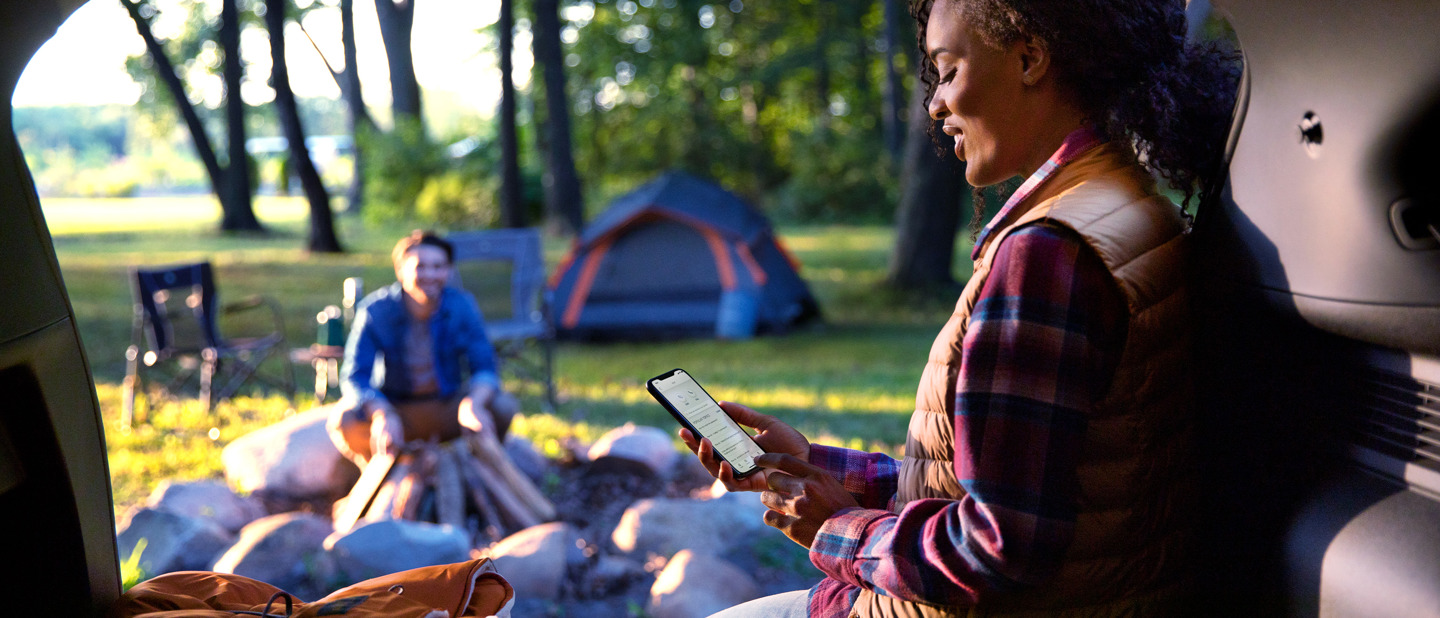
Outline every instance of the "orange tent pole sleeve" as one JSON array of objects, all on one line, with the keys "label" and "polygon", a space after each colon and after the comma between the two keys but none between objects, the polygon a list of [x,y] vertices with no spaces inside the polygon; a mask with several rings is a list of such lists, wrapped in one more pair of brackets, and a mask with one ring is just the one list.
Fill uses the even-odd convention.
[{"label": "orange tent pole sleeve", "polygon": [[574,241],[570,249],[549,278],[547,284],[549,288],[553,289],[558,286],[563,276],[568,270],[576,258],[580,250],[579,241]]},{"label": "orange tent pole sleeve", "polygon": [[767,283],[767,274],[755,259],[748,246],[743,242],[736,242],[735,247],[742,262],[749,271],[752,279],[758,287],[762,287]]},{"label": "orange tent pole sleeve", "polygon": [[793,270],[798,274],[802,271],[802,264],[783,242],[779,236],[772,236],[771,239],[776,247],[790,264]]},{"label": "orange tent pole sleeve", "polygon": [[719,274],[722,287],[725,291],[733,290],[736,286],[736,278],[733,265],[726,244],[719,233],[708,227],[697,227],[706,240],[713,254]]},{"label": "orange tent pole sleeve", "polygon": [[608,239],[596,246],[585,259],[582,271],[569,300],[562,319],[562,324],[567,328],[574,328],[578,323],[579,318],[589,294],[599,267],[612,244],[612,240]]}]

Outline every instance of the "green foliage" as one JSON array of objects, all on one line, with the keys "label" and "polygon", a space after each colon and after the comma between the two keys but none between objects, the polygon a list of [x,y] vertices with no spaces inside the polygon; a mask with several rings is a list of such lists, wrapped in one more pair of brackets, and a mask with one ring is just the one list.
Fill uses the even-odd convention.
[{"label": "green foliage", "polygon": [[104,197],[124,197],[134,195],[143,181],[142,169],[137,161],[126,157],[129,146],[134,141],[132,125],[124,105],[74,106],[43,108],[22,108],[15,110],[13,124],[21,148],[27,153],[27,160],[38,189],[41,194]]},{"label": "green foliage", "polygon": [[417,219],[416,200],[430,179],[444,171],[446,164],[443,150],[426,136],[422,125],[401,120],[391,132],[363,131],[359,137],[361,148],[366,155],[365,218],[370,223],[404,222]]},{"label": "green foliage", "polygon": [[114,159],[100,155],[92,150],[81,153],[63,147],[58,149],[39,151],[37,155],[28,158],[38,192],[44,195],[60,195],[86,197],[130,197],[136,193],[141,183],[141,172],[136,163],[123,159]]},{"label": "green foliage", "polygon": [[834,139],[823,141],[810,136],[803,136],[796,140],[802,144],[801,151],[815,154],[795,157],[792,163],[792,175],[776,189],[769,201],[769,214],[777,220],[784,222],[824,222],[885,223],[893,220],[895,207],[898,202],[898,186],[886,178],[893,164],[889,156],[882,153],[877,154],[873,145]]},{"label": "green foliage", "polygon": [[64,150],[104,158],[119,157],[125,155],[130,125],[127,119],[128,107],[117,105],[99,105],[95,106],[69,106],[42,108],[18,108],[13,111],[12,124],[22,149],[42,151]]},{"label": "green foliage", "polygon": [[120,571],[122,587],[122,591],[126,591],[137,584],[150,578],[150,574],[145,571],[140,565],[141,554],[148,545],[148,539],[143,538],[138,540],[132,552],[128,558],[120,562]]},{"label": "green foliage", "polygon": [[292,410],[290,404],[279,394],[247,396],[221,402],[213,415],[207,414],[196,399],[140,401],[141,409],[148,410],[143,423],[131,428],[120,426],[119,417],[123,393],[117,382],[97,383],[97,393],[104,412],[112,480],[112,490],[118,514],[125,512],[121,507],[142,503],[159,482],[169,479],[183,481],[223,477],[223,467],[220,456],[223,448],[236,438],[281,420]]},{"label": "green foliage", "polygon": [[[908,82],[909,22],[902,19],[897,49],[886,49],[882,3],[877,2],[648,0],[577,0],[562,7],[562,42],[573,121],[574,155],[592,213],[607,200],[668,169],[683,169],[711,178],[754,201],[782,222],[888,222],[898,195],[898,167],[884,152],[880,133],[885,59],[892,55]],[[475,122],[475,112],[438,92],[427,96],[430,132],[428,137],[416,126],[360,138],[368,148],[366,214],[370,223],[406,221],[439,225],[477,225],[489,219],[486,202],[498,199],[490,120]],[[217,0],[141,0],[212,136],[223,153],[218,75],[223,54],[216,42]],[[177,122],[170,96],[153,74],[151,58],[144,54],[131,58],[127,68],[144,90],[137,107],[160,162],[135,161],[134,181],[146,191],[209,189],[185,142],[175,145]],[[535,110],[524,99],[538,97],[538,67],[518,110],[525,206],[539,221],[541,145]],[[346,133],[344,106],[339,100],[305,101],[301,110],[307,131],[314,135]],[[85,143],[103,144],[114,154],[117,141],[129,142],[130,158],[137,154],[136,124],[46,134],[50,150],[65,135],[94,133]],[[264,106],[247,109],[247,126],[256,137],[279,134],[272,112]],[[78,194],[125,194],[124,183],[109,181],[102,187],[68,187],[59,179],[50,181],[56,192]],[[452,135],[473,136],[483,144],[459,161],[444,151]],[[257,28],[262,2],[239,0],[244,28]],[[333,10],[334,3],[305,0],[297,8]],[[75,162],[90,161],[90,151],[71,143]],[[346,179],[329,173],[326,181],[337,187]],[[96,168],[77,162],[75,170]]]},{"label": "green foliage", "polygon": [[669,168],[682,168],[717,180],[729,188],[758,200],[781,219],[792,221],[888,221],[898,191],[895,167],[881,152],[880,96],[885,54],[880,40],[883,24],[880,3],[768,2],[703,2],[699,0],[585,1],[564,9],[566,52],[573,90],[577,163],[583,176],[605,186],[637,183]]},{"label": "green foliage", "polygon": [[422,221],[454,229],[470,229],[494,227],[500,220],[499,205],[496,198],[498,190],[493,179],[486,177],[476,177],[464,171],[447,171],[428,179],[416,200],[416,216]]},{"label": "green foliage", "polygon": [[[372,224],[388,225],[406,222],[449,229],[471,229],[497,226],[501,216],[498,143],[472,135],[445,146],[427,136],[419,125],[403,121],[391,132],[363,132],[360,142],[366,153],[366,193],[365,220]],[[521,165],[521,201],[530,222],[537,223],[543,215],[543,191],[539,171],[532,166]]]},{"label": "green foliage", "polygon": [[[219,84],[223,52],[216,39],[219,17],[219,4],[195,0],[180,0],[162,3],[155,0],[137,0],[142,16],[148,17],[151,27],[189,91],[185,95],[195,104],[202,117],[219,105],[220,101],[209,101],[199,94],[204,90],[206,81],[213,87]],[[155,74],[154,61],[146,51],[126,59],[126,68],[133,80],[142,87],[141,95],[136,107],[142,113],[156,115],[173,109],[173,95]]]}]

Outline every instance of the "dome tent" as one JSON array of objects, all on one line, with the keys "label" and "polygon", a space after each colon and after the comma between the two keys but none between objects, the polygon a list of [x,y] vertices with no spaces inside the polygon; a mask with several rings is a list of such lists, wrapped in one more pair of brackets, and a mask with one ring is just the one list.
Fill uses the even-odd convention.
[{"label": "dome tent", "polygon": [[647,339],[710,336],[742,338],[758,333],[777,332],[819,315],[818,305],[797,272],[794,262],[777,241],[766,218],[740,198],[709,181],[673,170],[618,198],[583,231],[569,255],[551,278],[552,307],[559,336],[586,339]]}]

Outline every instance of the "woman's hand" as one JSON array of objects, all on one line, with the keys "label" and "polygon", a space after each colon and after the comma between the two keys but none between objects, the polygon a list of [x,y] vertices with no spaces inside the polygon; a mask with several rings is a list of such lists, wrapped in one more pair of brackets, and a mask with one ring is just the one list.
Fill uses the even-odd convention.
[{"label": "woman's hand", "polygon": [[853,495],[846,491],[841,483],[823,469],[788,454],[768,453],[756,458],[757,465],[767,469],[766,475],[768,490],[762,493],[761,502],[770,509],[764,516],[765,523],[784,532],[792,540],[808,549],[823,523],[842,509],[859,506]]},{"label": "woman's hand", "polygon": [[[808,461],[810,443],[801,433],[774,417],[757,412],[745,406],[730,402],[720,402],[721,408],[740,425],[756,429],[758,433],[754,437],[757,444],[768,453],[778,453],[790,455],[802,461]],[[742,479],[735,479],[733,468],[717,455],[709,439],[699,439],[687,429],[682,427],[679,431],[680,437],[697,456],[710,474],[719,479],[729,491],[763,491],[767,489],[766,478],[768,471],[763,470]]]}]

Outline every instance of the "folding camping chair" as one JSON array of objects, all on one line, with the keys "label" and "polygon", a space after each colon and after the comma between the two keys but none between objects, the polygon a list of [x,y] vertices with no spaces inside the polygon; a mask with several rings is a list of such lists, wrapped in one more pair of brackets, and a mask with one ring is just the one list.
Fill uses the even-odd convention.
[{"label": "folding camping chair", "polygon": [[537,228],[469,231],[450,234],[446,239],[454,245],[454,284],[458,284],[476,297],[486,321],[486,332],[495,350],[503,371],[521,380],[539,384],[544,390],[544,401],[550,413],[558,409],[553,377],[554,329],[549,313],[548,297],[544,284],[545,275],[540,233]]},{"label": "folding camping chair", "polygon": [[[169,379],[159,389],[164,396],[172,396],[194,380],[198,380],[198,396],[208,414],[216,402],[232,397],[242,386],[254,379],[282,388],[293,404],[296,386],[291,367],[279,354],[283,370],[278,377],[264,376],[257,371],[261,363],[285,349],[284,326],[278,306],[271,300],[258,296],[218,307],[216,286],[211,265],[206,262],[153,269],[132,268],[130,275],[135,299],[131,346],[127,349],[127,374],[124,384],[123,422],[128,426],[134,419],[136,392],[146,390],[147,373],[166,370]],[[221,336],[218,315],[238,314],[257,308],[268,308],[272,330],[264,335],[230,339]]]}]

